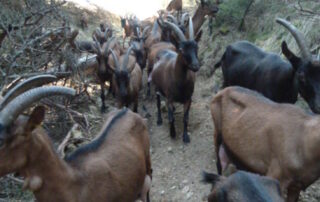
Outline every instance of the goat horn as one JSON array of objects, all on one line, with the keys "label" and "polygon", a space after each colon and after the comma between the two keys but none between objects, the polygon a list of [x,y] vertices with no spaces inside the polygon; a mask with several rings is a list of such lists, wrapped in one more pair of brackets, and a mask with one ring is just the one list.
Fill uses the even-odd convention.
[{"label": "goat horn", "polygon": [[108,36],[109,27],[108,29],[108,26],[105,30],[105,36],[104,34],[105,40],[107,40]]},{"label": "goat horn", "polygon": [[180,24],[183,25],[184,25],[186,17],[189,16],[189,12],[188,14],[187,12],[183,14],[181,18]]},{"label": "goat horn", "polygon": [[180,41],[186,41],[186,39],[184,35],[178,26],[170,22],[164,21],[164,23],[168,26],[175,32],[178,37]]},{"label": "goat horn", "polygon": [[94,52],[99,55],[101,55],[100,44],[97,40],[93,40],[95,41],[94,44]]},{"label": "goat horn", "polygon": [[65,87],[49,86],[51,87],[45,86],[47,87],[41,87],[35,88],[25,92],[14,99],[0,112],[0,125],[4,127],[6,127],[10,125],[19,115],[22,112],[33,104],[41,99],[46,97],[58,95],[73,96],[75,95],[76,91],[73,89]]},{"label": "goat horn", "polygon": [[178,25],[178,21],[177,20],[174,16],[170,15],[167,15],[167,19],[170,19],[174,24]]},{"label": "goat horn", "polygon": [[58,78],[56,76],[50,75],[39,75],[27,79],[24,81],[18,84],[13,88],[8,91],[0,104],[0,110],[4,108],[9,102],[22,93],[34,87],[37,87],[54,81]]},{"label": "goat horn", "polygon": [[112,37],[107,41],[104,53],[108,55],[108,51],[111,43],[115,38],[116,37]]},{"label": "goat horn", "polygon": [[116,68],[119,69],[119,65],[120,67],[119,62],[117,58],[117,57],[112,49],[109,49],[109,51],[110,51],[114,61]]},{"label": "goat horn", "polygon": [[122,67],[122,69],[127,69],[127,66],[129,61],[129,57],[130,53],[133,48],[133,46],[130,46],[128,49],[126,54],[123,60]]},{"label": "goat horn", "polygon": [[194,32],[192,19],[193,18],[189,17],[189,40],[193,40],[194,38]]},{"label": "goat horn", "polygon": [[302,33],[293,25],[287,21],[283,19],[277,17],[276,22],[282,25],[292,34],[296,41],[301,51],[303,57],[308,60],[311,60],[312,57],[310,52],[307,46],[306,40],[305,39]]},{"label": "goat horn", "polygon": [[149,30],[150,26],[149,24],[148,26],[146,26],[143,30],[141,38],[144,38],[146,34],[147,31]]}]

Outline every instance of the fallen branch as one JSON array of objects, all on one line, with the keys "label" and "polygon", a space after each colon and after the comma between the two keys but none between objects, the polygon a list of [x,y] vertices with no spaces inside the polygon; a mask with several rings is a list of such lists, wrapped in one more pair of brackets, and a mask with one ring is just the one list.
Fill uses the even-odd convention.
[{"label": "fallen branch", "polygon": [[64,153],[66,146],[67,146],[69,141],[70,141],[72,134],[72,132],[78,128],[80,126],[77,124],[78,123],[74,124],[72,128],[69,131],[67,135],[62,142],[58,147],[57,151],[61,158],[64,158],[65,156],[65,151]]}]

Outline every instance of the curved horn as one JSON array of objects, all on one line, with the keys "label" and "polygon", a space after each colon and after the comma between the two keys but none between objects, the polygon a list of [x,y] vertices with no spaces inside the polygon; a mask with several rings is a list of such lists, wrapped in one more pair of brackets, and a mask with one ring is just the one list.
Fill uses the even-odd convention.
[{"label": "curved horn", "polygon": [[104,34],[105,33],[104,35],[106,41],[108,37],[109,28],[108,26],[105,30]]},{"label": "curved horn", "polygon": [[184,35],[178,26],[170,22],[164,21],[164,25],[165,24],[169,27],[175,32],[178,37],[180,41],[186,41],[186,39]]},{"label": "curved horn", "polygon": [[132,51],[133,47],[134,46],[130,46],[128,49],[126,54],[123,60],[122,67],[123,71],[125,69],[127,69],[127,64],[128,66],[130,52]]},{"label": "curved horn", "polygon": [[111,43],[115,38],[116,37],[111,37],[107,42],[105,46],[104,52],[107,56],[108,55],[108,51]]},{"label": "curved horn", "polygon": [[185,21],[185,19],[189,16],[189,12],[188,14],[187,12],[183,14],[181,18],[180,25],[184,25]]},{"label": "curved horn", "polygon": [[169,14],[167,15],[167,19],[171,20],[174,24],[178,25],[178,23],[177,19],[173,16]]},{"label": "curved horn", "polygon": [[0,104],[0,110],[4,108],[9,102],[22,93],[32,88],[40,86],[45,84],[50,83],[56,80],[57,78],[56,76],[50,75],[39,75],[27,79],[24,81],[18,84],[13,88],[8,91]]},{"label": "curved horn", "polygon": [[109,49],[110,53],[111,52],[116,68],[119,69],[120,67],[119,62],[117,57],[112,49]]},{"label": "curved horn", "polygon": [[192,19],[193,18],[189,17],[189,40],[193,40],[194,38],[194,32]]},{"label": "curved horn", "polygon": [[70,96],[74,96],[76,92],[75,90],[70,88],[65,87],[49,86],[51,87],[46,86],[48,87],[41,87],[35,88],[25,92],[17,97],[8,104],[0,113],[0,125],[4,126],[5,127],[9,126],[19,115],[22,112],[36,102],[42,99],[43,98],[58,95]]},{"label": "curved horn", "polygon": [[146,26],[143,30],[141,38],[144,38],[146,34],[147,31],[149,30],[150,26],[149,24],[148,26]]},{"label": "curved horn", "polygon": [[276,21],[278,23],[285,27],[293,36],[295,39],[301,51],[303,57],[307,59],[307,60],[311,60],[312,56],[307,46],[307,44],[303,34],[293,25],[287,21],[283,19],[279,18],[277,18]]}]

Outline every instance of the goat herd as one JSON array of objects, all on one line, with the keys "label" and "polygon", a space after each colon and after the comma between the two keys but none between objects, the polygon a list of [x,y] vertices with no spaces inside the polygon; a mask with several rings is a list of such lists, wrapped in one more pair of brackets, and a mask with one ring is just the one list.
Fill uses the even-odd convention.
[{"label": "goat herd", "polygon": [[[79,50],[95,54],[96,61],[94,65],[101,85],[102,112],[105,111],[105,82],[110,81],[109,92],[116,97],[120,109],[110,113],[100,132],[92,142],[79,148],[63,159],[57,155],[45,130],[40,126],[44,118],[45,108],[41,106],[35,107],[29,116],[20,114],[40,99],[58,95],[75,96],[75,90],[66,87],[42,86],[56,80],[56,76],[44,75],[32,77],[11,88],[0,100],[0,176],[16,172],[25,178],[23,188],[31,190],[38,201],[54,202],[61,201],[87,202],[110,201],[120,202],[137,200],[150,201],[149,192],[151,187],[152,173],[149,145],[149,132],[144,119],[137,113],[139,92],[142,86],[142,72],[147,65],[149,96],[151,83],[155,88],[158,112],[157,125],[162,124],[160,105],[160,95],[166,98],[171,138],[176,136],[174,121],[174,102],[182,103],[184,107],[183,130],[183,142],[190,142],[188,131],[189,112],[195,81],[195,74],[201,66],[197,55],[198,47],[197,43],[201,36],[200,28],[207,14],[213,18],[218,11],[218,2],[200,1],[193,16],[182,12],[182,0],[172,0],[167,10],[159,13],[160,17],[154,20],[150,19],[140,22],[133,17],[121,19],[121,24],[125,31],[122,47],[113,35],[112,27],[103,25],[93,32],[93,41],[75,41],[74,47]],[[212,191],[207,201],[255,201],[283,201],[286,193],[286,201],[291,202],[298,200],[300,192],[317,180],[320,174],[320,149],[318,150],[320,142],[320,118],[293,105],[297,99],[298,93],[304,98],[315,113],[320,113],[320,61],[308,49],[302,33],[286,20],[276,19],[282,25],[292,34],[301,50],[302,56],[298,57],[290,51],[285,41],[282,45],[282,51],[288,60],[282,59],[279,55],[266,52],[245,40],[228,46],[215,68],[222,67],[225,89],[216,94],[211,103],[211,110],[214,126],[214,139],[218,174],[204,173],[203,180],[212,184]],[[220,176],[227,168],[229,163],[233,163],[239,170],[228,177]],[[131,37],[128,48],[124,48],[126,36]],[[126,108],[133,103],[133,112]]]}]

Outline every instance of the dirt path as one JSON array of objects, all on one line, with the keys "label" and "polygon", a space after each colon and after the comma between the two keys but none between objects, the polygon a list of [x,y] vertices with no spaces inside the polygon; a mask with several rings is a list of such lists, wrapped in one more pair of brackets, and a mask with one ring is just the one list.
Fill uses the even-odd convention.
[{"label": "dirt path", "polygon": [[183,113],[182,105],[176,104],[176,109],[175,116],[177,136],[174,140],[170,138],[169,133],[168,121],[166,108],[162,107],[164,121],[162,126],[157,126],[156,121],[156,104],[148,102],[146,105],[149,110],[152,117],[148,120],[151,137],[151,148],[153,171],[153,183],[151,197],[154,201],[200,201],[204,200],[211,187],[200,182],[202,170],[213,171],[215,167],[213,147],[213,125],[209,108],[210,95],[210,83],[203,82],[199,79],[196,84],[195,92],[193,97],[193,101],[190,113],[189,124],[189,131],[191,139],[191,143],[187,145],[183,143],[182,139],[183,123],[182,125]]}]

